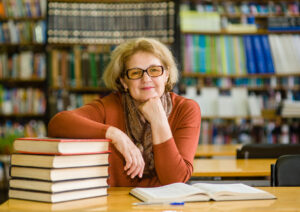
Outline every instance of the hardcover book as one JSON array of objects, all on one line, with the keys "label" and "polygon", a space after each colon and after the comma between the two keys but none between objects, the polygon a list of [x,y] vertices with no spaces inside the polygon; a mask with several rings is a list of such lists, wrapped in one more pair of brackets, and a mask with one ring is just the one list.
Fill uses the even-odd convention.
[{"label": "hardcover book", "polygon": [[39,168],[27,167],[11,166],[10,172],[10,176],[14,178],[21,178],[36,179],[40,180],[57,181],[63,180],[82,179],[96,177],[107,177],[108,175],[108,166],[95,166],[87,167],[65,168]]},{"label": "hardcover book", "polygon": [[54,138],[50,138],[46,137],[42,138],[36,138],[26,137],[24,138],[20,138],[15,140],[13,146],[16,151],[20,153],[39,154],[50,154],[65,155],[80,154],[105,153],[109,152],[109,141],[111,140],[105,139],[76,139]]},{"label": "hardcover book", "polygon": [[95,154],[73,155],[50,155],[28,154],[12,154],[11,157],[11,165],[20,166],[38,167],[47,168],[69,168],[74,167],[91,166],[104,165],[108,165],[108,155],[110,154],[105,153],[103,154]]},{"label": "hardcover book", "polygon": [[83,199],[92,197],[96,197],[103,196],[107,195],[107,189],[106,187],[102,187],[100,188],[96,188],[81,190],[54,193],[46,192],[29,191],[25,190],[10,189],[9,192],[9,198],[21,199],[45,202],[49,202],[53,203],[62,202],[73,200]]},{"label": "hardcover book", "polygon": [[101,178],[93,178],[81,179],[69,180],[59,181],[55,182],[38,180],[26,179],[17,179],[19,178],[10,179],[9,183],[10,189],[32,190],[33,191],[54,192],[52,193],[60,192],[76,190],[93,188],[100,187],[106,187],[108,186],[107,181],[107,177],[103,177]]}]

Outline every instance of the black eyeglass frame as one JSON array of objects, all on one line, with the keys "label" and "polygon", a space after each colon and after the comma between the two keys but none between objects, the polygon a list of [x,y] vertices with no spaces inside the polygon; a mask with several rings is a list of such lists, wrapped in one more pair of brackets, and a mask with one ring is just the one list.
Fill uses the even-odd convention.
[{"label": "black eyeglass frame", "polygon": [[[141,79],[144,75],[145,71],[147,73],[149,77],[158,77],[163,75],[164,71],[164,67],[161,65],[153,65],[155,66],[150,66],[147,68],[146,69],[136,68],[127,69],[125,72],[128,79],[133,80]],[[144,72],[142,73],[141,77],[134,79],[130,78],[128,73],[131,69],[132,70],[134,69],[138,69]],[[160,75],[156,76],[150,76],[148,72],[148,69],[152,67],[161,67],[162,71],[162,73]]]}]

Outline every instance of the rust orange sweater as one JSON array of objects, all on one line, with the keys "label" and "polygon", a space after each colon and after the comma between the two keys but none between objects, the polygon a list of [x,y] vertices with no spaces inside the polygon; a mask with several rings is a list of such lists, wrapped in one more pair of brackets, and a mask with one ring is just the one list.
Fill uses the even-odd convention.
[{"label": "rust orange sweater", "polygon": [[[110,186],[143,187],[158,186],[178,182],[186,182],[190,177],[193,171],[193,161],[197,146],[200,132],[201,115],[199,105],[194,101],[183,97],[171,92],[173,106],[172,111],[168,119],[173,137],[163,143],[153,146],[154,159],[155,163],[155,167],[157,175],[153,177],[146,177],[140,178],[136,177],[132,180],[124,171],[124,167],[125,161],[122,155],[116,150],[112,144],[110,146],[111,153],[109,159],[110,166],[109,171],[110,176],[108,182]],[[101,99],[95,101],[72,111],[64,111],[57,114],[50,120],[48,128],[48,136],[54,137],[77,138],[105,138],[106,131],[109,126],[114,126],[125,132],[125,124],[120,93],[115,92]]]}]

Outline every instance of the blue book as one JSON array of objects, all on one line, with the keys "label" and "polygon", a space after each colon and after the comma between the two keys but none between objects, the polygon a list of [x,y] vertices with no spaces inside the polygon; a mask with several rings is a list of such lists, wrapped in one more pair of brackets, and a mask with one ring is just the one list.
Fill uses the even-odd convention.
[{"label": "blue book", "polygon": [[262,74],[267,73],[267,71],[265,61],[263,50],[260,40],[259,35],[253,35],[255,36],[251,36],[252,45],[254,50],[254,54],[256,67],[256,73]]},{"label": "blue book", "polygon": [[263,52],[266,64],[267,73],[275,73],[275,70],[272,56],[271,51],[269,40],[267,35],[263,35],[261,36],[260,36]]},{"label": "blue book", "polygon": [[246,58],[246,65],[248,73],[249,74],[255,74],[256,72],[255,59],[253,47],[251,41],[251,36],[247,35],[243,36],[244,45]]},{"label": "blue book", "polygon": [[204,73],[206,72],[205,55],[205,51],[206,53],[205,49],[206,47],[205,35],[199,35],[198,40],[199,38],[199,67],[200,73]]}]

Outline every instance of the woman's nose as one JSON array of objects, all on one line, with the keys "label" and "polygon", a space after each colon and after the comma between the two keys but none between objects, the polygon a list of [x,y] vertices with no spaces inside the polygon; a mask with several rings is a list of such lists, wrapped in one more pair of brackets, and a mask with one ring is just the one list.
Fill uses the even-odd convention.
[{"label": "woman's nose", "polygon": [[149,76],[147,72],[144,72],[143,77],[142,75],[142,80],[145,81],[151,81],[152,80],[150,76]]}]

